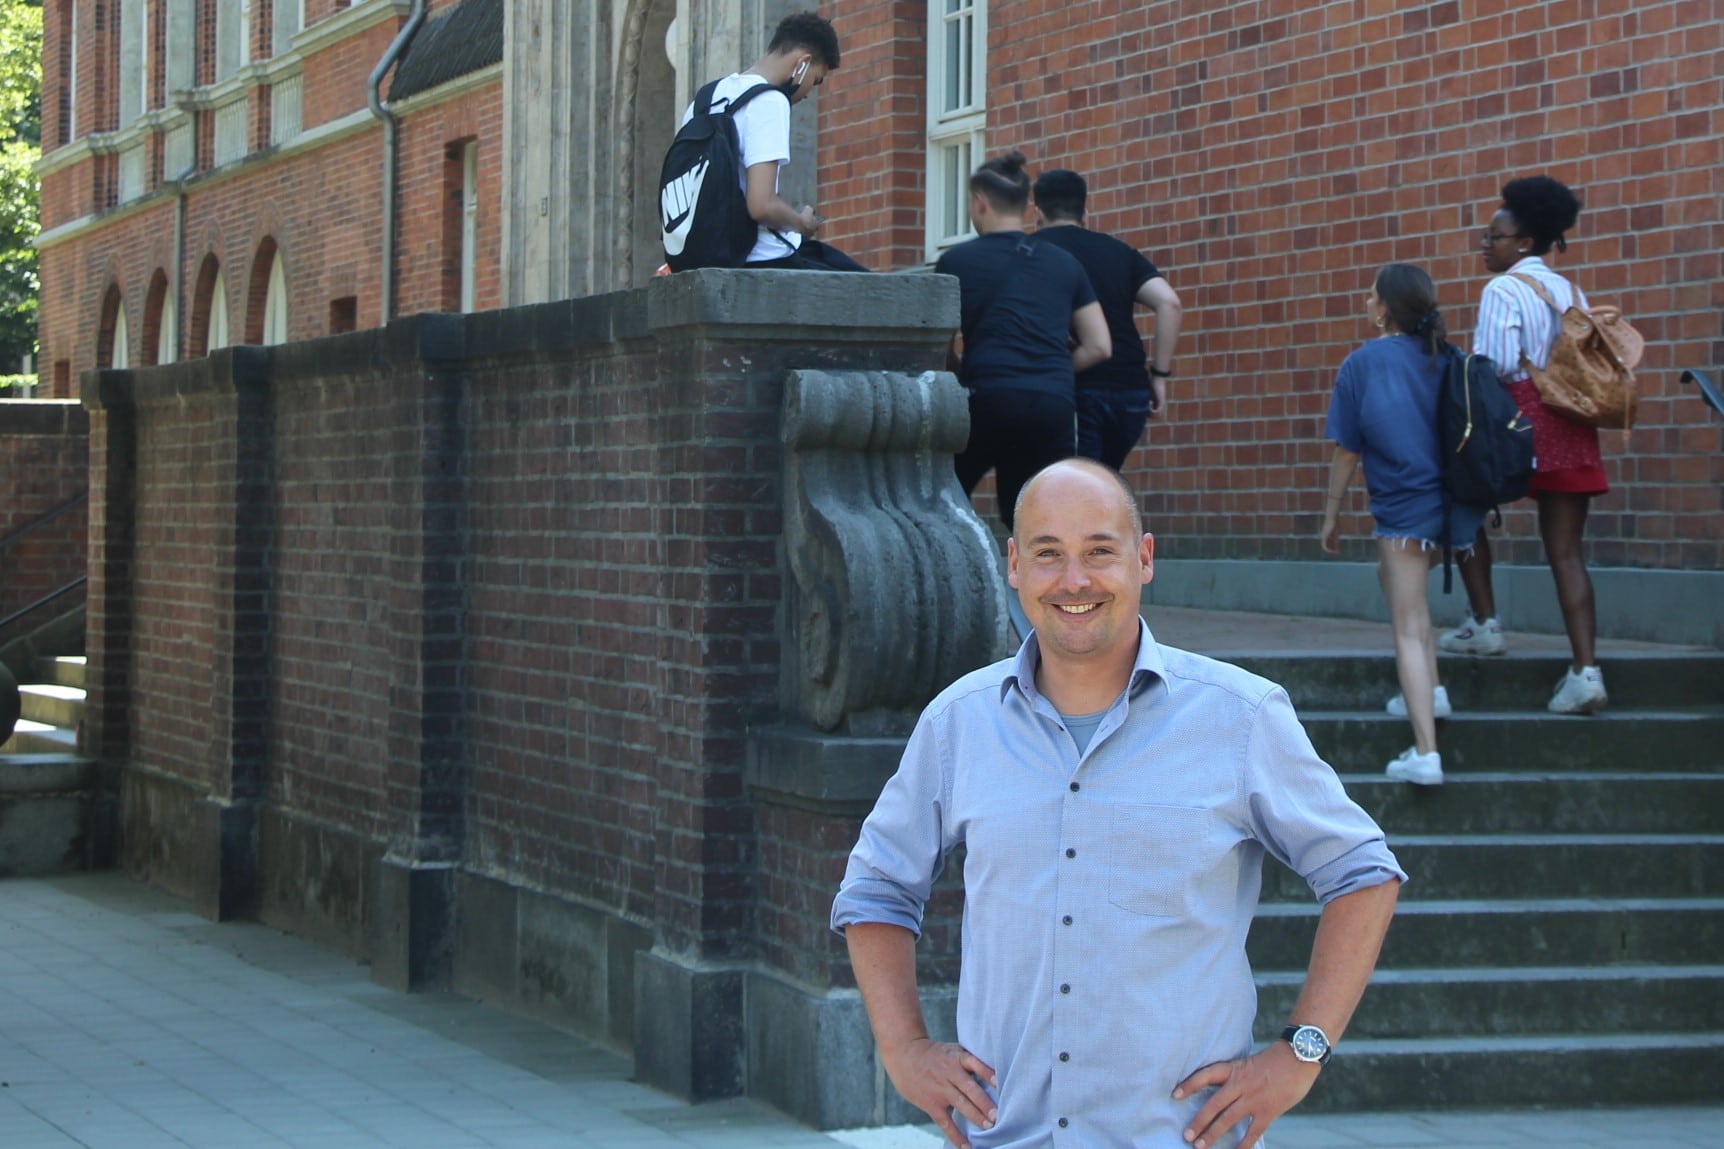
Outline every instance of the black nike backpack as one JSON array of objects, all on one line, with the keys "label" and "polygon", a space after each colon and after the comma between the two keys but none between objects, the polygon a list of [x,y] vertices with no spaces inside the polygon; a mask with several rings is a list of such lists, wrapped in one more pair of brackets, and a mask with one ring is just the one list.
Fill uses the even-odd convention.
[{"label": "black nike backpack", "polygon": [[744,174],[734,114],[759,94],[777,89],[763,82],[735,97],[722,111],[711,110],[717,80],[700,89],[693,100],[694,114],[680,130],[668,150],[662,168],[659,194],[663,244],[667,263],[674,272],[706,267],[737,267],[743,265],[758,239],[758,224],[749,214],[742,185]]}]

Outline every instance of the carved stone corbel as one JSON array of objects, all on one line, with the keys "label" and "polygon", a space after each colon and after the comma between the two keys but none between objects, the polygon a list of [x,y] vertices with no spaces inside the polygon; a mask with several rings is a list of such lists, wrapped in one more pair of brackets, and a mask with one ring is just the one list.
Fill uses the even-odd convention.
[{"label": "carved stone corbel", "polygon": [[784,398],[784,547],[791,576],[785,599],[782,693],[785,710],[822,731],[867,735],[906,731],[923,705],[957,677],[1004,654],[1006,638],[1005,589],[995,542],[956,482],[951,458],[967,441],[969,420],[965,393],[950,373],[836,372],[790,371]]}]

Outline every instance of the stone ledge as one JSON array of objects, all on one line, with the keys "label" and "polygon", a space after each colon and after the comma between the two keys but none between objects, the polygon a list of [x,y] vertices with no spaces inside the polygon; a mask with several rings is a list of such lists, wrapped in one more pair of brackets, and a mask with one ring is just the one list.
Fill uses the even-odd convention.
[{"label": "stone ledge", "polygon": [[84,437],[88,435],[89,424],[88,413],[77,399],[0,399],[0,435]]},{"label": "stone ledge", "polygon": [[765,727],[750,731],[743,781],[761,801],[833,816],[862,818],[869,812],[887,780],[895,773],[907,741],[906,737],[860,737],[822,733],[794,727]]}]

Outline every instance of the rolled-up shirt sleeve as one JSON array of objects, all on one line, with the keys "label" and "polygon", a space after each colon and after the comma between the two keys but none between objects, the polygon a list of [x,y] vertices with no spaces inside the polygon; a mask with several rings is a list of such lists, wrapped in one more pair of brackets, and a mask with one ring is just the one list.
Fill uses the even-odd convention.
[{"label": "rolled-up shirt sleeve", "polygon": [[1258,705],[1247,747],[1244,779],[1253,832],[1271,854],[1305,879],[1319,902],[1325,904],[1340,896],[1392,880],[1405,881],[1407,876],[1386,844],[1384,834],[1371,817],[1349,797],[1334,770],[1316,753],[1284,690],[1275,687]]},{"label": "rolled-up shirt sleeve", "polygon": [[832,907],[830,923],[835,933],[858,921],[898,925],[920,936],[924,908],[950,845],[946,841],[946,790],[939,732],[928,714],[924,714],[908,742],[898,770],[887,783],[862,828],[859,839],[849,858],[846,873]]}]

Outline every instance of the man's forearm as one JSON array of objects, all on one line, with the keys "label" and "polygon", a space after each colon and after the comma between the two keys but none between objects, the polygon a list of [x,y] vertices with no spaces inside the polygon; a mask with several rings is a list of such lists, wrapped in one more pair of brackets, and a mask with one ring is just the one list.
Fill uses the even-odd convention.
[{"label": "man's forearm", "polygon": [[1292,1024],[1315,1024],[1335,1043],[1346,1029],[1373,972],[1398,896],[1399,880],[1393,879],[1383,884],[1343,895],[1330,901],[1322,911],[1306,980],[1289,1020]]},{"label": "man's forearm", "polygon": [[882,923],[857,923],[846,926],[845,933],[852,965],[882,1058],[887,1060],[909,1043],[928,1035],[917,990],[914,935],[903,927]]},{"label": "man's forearm", "polygon": [[1182,321],[1182,310],[1177,303],[1157,308],[1154,313],[1154,342],[1152,364],[1158,371],[1167,372],[1171,370]]}]

